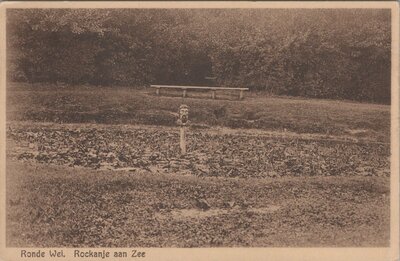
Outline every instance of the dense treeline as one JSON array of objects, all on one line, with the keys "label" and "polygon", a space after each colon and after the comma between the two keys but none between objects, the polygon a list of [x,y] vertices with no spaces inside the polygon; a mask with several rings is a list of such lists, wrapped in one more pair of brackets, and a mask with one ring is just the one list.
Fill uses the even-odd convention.
[{"label": "dense treeline", "polygon": [[12,80],[35,82],[62,82],[74,84],[119,85],[139,86],[153,83],[166,84],[206,84],[205,76],[216,76],[218,85],[243,86],[266,91],[274,94],[326,98],[365,100],[377,102],[390,102],[391,48],[390,10],[378,9],[223,9],[112,9],[40,9],[30,10],[7,10],[8,77]]}]

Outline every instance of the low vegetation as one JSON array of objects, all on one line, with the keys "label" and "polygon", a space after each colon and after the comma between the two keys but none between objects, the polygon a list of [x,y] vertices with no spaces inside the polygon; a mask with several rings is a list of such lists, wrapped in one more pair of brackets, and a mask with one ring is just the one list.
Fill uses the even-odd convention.
[{"label": "low vegetation", "polygon": [[[69,86],[28,85],[13,83],[7,88],[7,213],[7,246],[14,247],[282,247],[384,247],[389,245],[390,219],[390,177],[389,158],[390,106],[340,101],[283,98],[250,93],[244,101],[238,101],[228,94],[219,94],[219,100],[204,99],[205,93],[189,93],[190,98],[183,99],[173,92],[160,97],[145,89]],[[179,156],[177,117],[176,112],[181,103],[189,104],[191,124],[188,129],[188,156]]]},{"label": "low vegetation", "polygon": [[[105,171],[22,163],[9,161],[7,165],[7,246],[12,247],[214,247],[222,246],[227,247],[308,247],[389,246],[389,179],[380,177],[303,177],[275,179],[254,179],[200,178],[192,176],[158,174],[147,172]],[[199,200],[207,200],[210,209],[206,211],[199,207]]]},{"label": "low vegetation", "polygon": [[390,106],[384,105],[313,99],[292,99],[280,97],[271,97],[258,93],[248,93],[244,101],[237,101],[237,94],[221,93],[218,100],[211,100],[209,93],[188,92],[191,98],[182,100],[178,93],[172,92],[164,93],[162,97],[155,96],[154,90],[127,88],[119,88],[88,86],[70,86],[58,87],[53,85],[13,83],[8,85],[7,94],[7,121],[25,121],[67,123],[142,124],[176,126],[177,113],[180,104],[184,103],[189,105],[190,119],[193,127],[206,128],[212,126],[223,126],[233,128],[249,128],[293,132],[305,134],[309,133],[329,135],[347,135],[358,138],[362,138],[374,141],[389,142],[390,136]]},{"label": "low vegetation", "polygon": [[382,144],[337,140],[325,140],[305,139],[300,136],[277,136],[273,134],[267,135],[261,133],[257,135],[245,134],[238,132],[234,133],[212,132],[194,129],[188,131],[188,148],[189,154],[185,158],[180,157],[179,140],[179,131],[172,128],[163,128],[133,127],[117,125],[110,126],[86,125],[53,125],[9,124],[8,136],[12,146],[8,151],[10,157],[19,160],[69,166],[74,167],[78,166],[99,169],[144,169],[162,173],[183,173],[201,176],[234,177],[247,178],[251,177],[316,176],[389,176],[390,157],[390,144]]}]

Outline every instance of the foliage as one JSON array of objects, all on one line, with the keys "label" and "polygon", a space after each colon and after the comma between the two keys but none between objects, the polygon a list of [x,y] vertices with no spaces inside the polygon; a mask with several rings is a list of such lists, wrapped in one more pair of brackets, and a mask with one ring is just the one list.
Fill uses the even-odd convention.
[{"label": "foliage", "polygon": [[390,30],[390,10],[352,9],[348,10],[330,9],[259,9],[202,9],[198,10],[148,9],[115,9],[111,10],[75,9],[39,9],[31,10],[17,9],[7,11],[8,66],[10,79],[38,82],[90,83],[104,85],[145,85],[153,83],[178,84],[206,84],[204,76],[215,75],[218,84],[247,87],[266,91],[275,94],[328,98],[340,98],[381,102],[390,102]]},{"label": "foliage", "polygon": [[187,135],[189,155],[182,160],[179,151],[179,136],[176,131],[169,129],[130,128],[119,126],[96,127],[80,125],[82,127],[63,125],[56,127],[31,127],[22,125],[11,125],[7,134],[14,146],[8,152],[16,159],[51,164],[86,167],[96,169],[118,169],[125,168],[142,169],[162,173],[188,173],[200,176],[235,177],[247,178],[252,177],[262,178],[269,177],[300,176],[389,176],[389,156],[390,149],[388,144],[380,144],[365,142],[305,139],[301,137],[258,135],[231,133],[220,135],[214,135],[209,131],[202,131],[190,130]]}]

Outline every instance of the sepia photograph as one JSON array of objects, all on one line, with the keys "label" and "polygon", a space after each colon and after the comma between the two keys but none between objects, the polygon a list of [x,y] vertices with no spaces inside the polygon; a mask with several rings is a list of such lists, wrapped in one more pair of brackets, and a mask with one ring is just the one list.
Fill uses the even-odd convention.
[{"label": "sepia photograph", "polygon": [[[116,258],[144,258],[150,254],[140,249],[165,248],[215,249],[256,248],[392,248],[399,224],[393,220],[393,206],[397,207],[398,193],[398,164],[394,162],[398,134],[392,124],[398,124],[398,97],[394,97],[394,75],[399,69],[393,67],[394,37],[398,37],[398,26],[391,23],[398,14],[398,6],[390,5],[373,8],[309,8],[289,7],[231,8],[228,1],[223,7],[203,4],[201,8],[181,5],[144,6],[111,8],[48,6],[28,8],[22,4],[4,8],[5,85],[2,92],[5,96],[4,150],[4,247],[18,249],[17,258]],[[130,248],[130,252],[108,252],[103,249]],[[67,257],[64,251],[47,249],[69,248],[72,252]]]}]

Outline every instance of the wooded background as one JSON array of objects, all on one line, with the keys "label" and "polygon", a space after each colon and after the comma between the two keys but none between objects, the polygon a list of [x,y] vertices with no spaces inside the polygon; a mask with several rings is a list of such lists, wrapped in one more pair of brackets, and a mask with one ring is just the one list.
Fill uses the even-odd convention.
[{"label": "wooded background", "polygon": [[137,87],[155,83],[162,84],[209,84],[204,76],[216,76],[216,85],[248,87],[254,90],[262,90],[272,94],[390,103],[391,71],[391,18],[390,9],[191,9],[7,9],[7,76],[9,81],[16,81],[125,86]]}]

